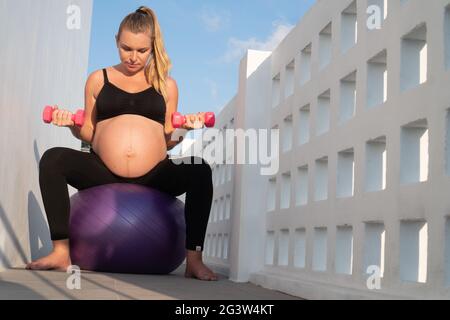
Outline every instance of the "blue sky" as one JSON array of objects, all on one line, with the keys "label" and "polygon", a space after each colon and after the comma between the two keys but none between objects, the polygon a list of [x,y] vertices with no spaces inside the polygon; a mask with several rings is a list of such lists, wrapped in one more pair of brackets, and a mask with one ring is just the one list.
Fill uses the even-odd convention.
[{"label": "blue sky", "polygon": [[146,5],[155,11],[160,21],[166,48],[173,65],[170,75],[177,81],[179,89],[179,101],[178,110],[184,114],[206,111],[218,111],[233,98],[237,90],[239,61],[248,49],[272,50],[309,9],[316,0],[232,0],[228,1],[218,0],[139,0],[94,0],[89,66],[89,72],[119,63],[119,59],[114,37],[123,18],[141,5]]}]

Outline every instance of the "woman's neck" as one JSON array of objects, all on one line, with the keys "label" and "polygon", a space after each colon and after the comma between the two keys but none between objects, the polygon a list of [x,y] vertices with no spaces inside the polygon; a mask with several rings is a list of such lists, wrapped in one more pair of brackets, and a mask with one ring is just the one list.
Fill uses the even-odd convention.
[{"label": "woman's neck", "polygon": [[142,69],[136,72],[131,72],[124,68],[122,64],[120,64],[114,67],[114,68],[124,76],[131,79],[138,79],[142,78],[145,79],[145,74],[144,72],[145,68]]}]

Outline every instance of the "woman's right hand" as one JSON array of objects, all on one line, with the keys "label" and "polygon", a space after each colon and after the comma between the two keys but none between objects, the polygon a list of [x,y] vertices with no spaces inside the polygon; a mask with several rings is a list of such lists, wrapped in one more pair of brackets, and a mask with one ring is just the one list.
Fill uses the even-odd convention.
[{"label": "woman's right hand", "polygon": [[72,114],[70,111],[64,110],[60,110],[57,105],[52,106],[54,109],[52,115],[52,124],[53,124],[60,127],[74,127],[75,125],[74,121],[72,119]]}]

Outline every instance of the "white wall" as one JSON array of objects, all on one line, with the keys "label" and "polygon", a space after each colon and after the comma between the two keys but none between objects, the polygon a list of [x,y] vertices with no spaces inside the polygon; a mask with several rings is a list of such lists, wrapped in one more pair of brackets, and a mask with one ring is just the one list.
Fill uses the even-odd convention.
[{"label": "white wall", "polygon": [[[234,179],[226,188],[233,188],[231,225],[225,226],[231,235],[230,258],[224,265],[232,281],[249,281],[262,286],[310,299],[351,298],[450,298],[450,252],[449,248],[450,180],[449,126],[450,92],[447,87],[450,82],[448,33],[450,0],[423,1],[419,0],[342,0],[330,1],[320,0],[263,63],[257,52],[249,51],[240,63],[238,96],[218,116],[218,121],[228,121],[231,113],[235,113],[237,128],[281,128],[280,168],[275,176],[261,176],[257,167],[236,165]],[[381,29],[371,30],[367,28],[367,7],[372,4],[382,5]],[[371,290],[367,284],[367,266],[379,266],[381,289]],[[212,221],[208,227],[211,238],[223,229]],[[249,78],[248,71],[253,59],[257,66]],[[219,201],[223,190],[219,185],[214,191]],[[357,31],[353,29],[356,13]]]},{"label": "white wall", "polygon": [[[277,74],[281,78],[279,91],[283,92],[286,66],[294,59],[301,61],[301,51],[312,42],[311,79],[305,83],[301,78],[302,70],[295,71],[298,76],[293,97],[279,99],[278,105],[271,109],[271,128],[281,126],[287,115],[293,114],[293,132],[300,132],[305,120],[299,118],[301,108],[310,105],[310,140],[299,143],[295,136],[292,150],[281,155],[279,172],[276,178],[276,208],[265,214],[267,239],[271,240],[265,254],[276,258],[267,260],[262,271],[252,274],[250,280],[257,284],[307,298],[450,298],[448,283],[449,275],[448,231],[445,227],[450,212],[447,139],[449,130],[447,116],[450,105],[448,58],[448,14],[449,1],[388,0],[380,30],[368,30],[366,26],[366,5],[385,1],[357,0],[357,43],[349,49],[347,40],[343,40],[349,26],[342,13],[353,7],[351,0],[318,2],[273,53],[271,79]],[[297,172],[306,165],[309,169],[307,202],[291,200],[289,210],[279,206],[285,192],[297,193],[297,177],[293,176],[291,190],[285,190],[282,177],[285,172]],[[341,81],[355,70],[357,75],[352,84],[356,89],[355,115],[341,118],[340,110],[347,93]],[[379,264],[382,272],[381,290],[368,290],[365,276],[367,264]],[[295,266],[295,254],[306,246],[305,268]],[[284,252],[289,248],[290,262],[287,266],[277,260],[278,252]],[[305,230],[305,241],[297,250],[295,236],[296,230]],[[324,37],[324,29],[331,24],[325,35],[331,34],[331,55],[328,60],[328,37]],[[286,244],[286,229],[292,237]]]},{"label": "white wall", "polygon": [[[80,150],[81,142],[73,137],[69,129],[46,125],[41,121],[43,107],[48,104],[57,104],[62,108],[73,110],[84,108],[84,86],[87,74],[92,8],[92,0],[22,0],[18,1],[0,0],[0,37],[2,44],[0,55],[0,141],[1,158],[0,165],[0,269],[20,265],[47,252],[50,248],[50,240],[38,182],[38,165],[41,155],[50,147],[63,146]],[[66,12],[70,5],[77,5],[80,9],[80,29],[70,30],[67,26],[67,19],[74,14]]]}]

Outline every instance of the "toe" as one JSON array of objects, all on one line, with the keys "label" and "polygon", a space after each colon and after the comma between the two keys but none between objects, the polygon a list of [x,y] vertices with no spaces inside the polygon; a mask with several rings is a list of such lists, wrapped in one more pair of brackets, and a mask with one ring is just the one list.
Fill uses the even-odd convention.
[{"label": "toe", "polygon": [[36,266],[36,262],[32,262],[28,264],[27,263],[26,269],[31,270],[33,270]]},{"label": "toe", "polygon": [[34,263],[30,266],[31,271],[32,270],[39,270],[37,269],[41,268],[40,264],[36,262]]}]

